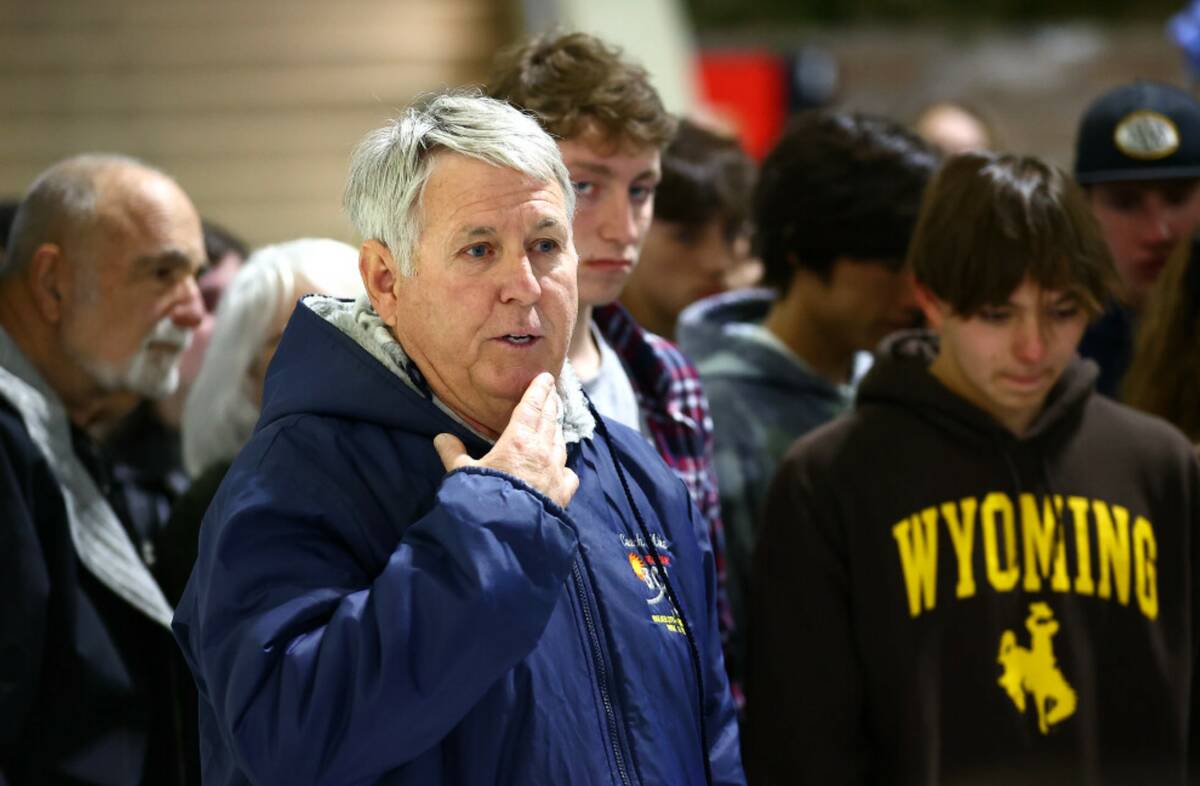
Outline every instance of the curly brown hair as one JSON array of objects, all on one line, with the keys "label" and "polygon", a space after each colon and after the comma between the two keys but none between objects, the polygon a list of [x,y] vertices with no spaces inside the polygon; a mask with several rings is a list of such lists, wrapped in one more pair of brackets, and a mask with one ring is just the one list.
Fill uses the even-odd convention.
[{"label": "curly brown hair", "polygon": [[1164,418],[1181,430],[1194,442],[1200,441],[1200,241],[1190,238],[1175,249],[1156,283],[1138,331],[1132,363],[1122,382],[1123,400],[1135,408]]},{"label": "curly brown hair", "polygon": [[620,146],[663,148],[673,139],[677,121],[664,107],[645,70],[623,58],[621,52],[590,35],[582,33],[554,33],[543,35],[501,52],[494,62],[487,89],[489,95],[508,102],[535,115],[546,130],[560,140],[572,139],[594,130],[605,140]]}]

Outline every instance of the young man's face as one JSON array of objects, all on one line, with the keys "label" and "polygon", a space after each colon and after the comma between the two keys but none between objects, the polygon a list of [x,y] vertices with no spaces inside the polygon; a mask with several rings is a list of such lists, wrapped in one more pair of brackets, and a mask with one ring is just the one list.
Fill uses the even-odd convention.
[{"label": "young man's face", "polygon": [[750,260],[750,239],[748,230],[729,237],[723,218],[719,216],[698,227],[656,218],[650,227],[641,255],[641,260],[634,271],[622,296],[622,300],[645,327],[663,335],[672,336],[679,313],[688,305],[702,298],[731,288],[733,274],[745,272],[744,267]]},{"label": "young man's face", "polygon": [[638,147],[619,146],[593,132],[560,142],[559,147],[577,193],[577,205],[573,225],[574,241],[579,257],[578,283],[580,304],[584,306],[605,305],[617,299],[637,261],[653,216],[654,191],[661,177],[660,152],[656,146]]},{"label": "young man's face", "polygon": [[829,341],[837,342],[844,351],[871,351],[891,332],[917,327],[920,323],[920,312],[915,298],[911,273],[906,267],[898,267],[893,260],[838,257],[830,268],[827,280],[811,276],[812,286],[808,287],[805,297],[805,308]]},{"label": "young man's face", "polygon": [[1189,236],[1200,222],[1200,180],[1194,179],[1100,183],[1089,187],[1089,200],[1115,264],[1126,302],[1137,310],[1142,307],[1151,287],[1161,272],[1172,249],[1184,238]]},{"label": "young man's face", "polygon": [[1069,292],[1044,290],[1027,278],[1013,291],[1005,305],[983,308],[977,315],[962,317],[926,290],[921,291],[922,305],[930,324],[940,336],[940,351],[930,369],[949,389],[984,410],[1016,434],[1022,434],[1041,410],[1047,395],[1073,357],[1089,319],[1076,294]]}]

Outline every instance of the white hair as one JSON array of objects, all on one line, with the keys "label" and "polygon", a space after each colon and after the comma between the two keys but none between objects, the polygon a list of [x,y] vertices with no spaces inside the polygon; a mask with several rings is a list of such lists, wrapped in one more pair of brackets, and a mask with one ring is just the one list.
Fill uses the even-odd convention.
[{"label": "white hair", "polygon": [[259,408],[250,398],[248,372],[270,337],[268,333],[286,297],[292,297],[298,278],[310,282],[315,292],[342,297],[356,297],[364,291],[358,268],[358,251],[342,242],[324,239],[302,239],[261,248],[253,253],[227,286],[218,305],[213,332],[200,370],[185,401],[182,428],[184,465],[194,478],[216,463],[231,460],[250,437],[259,415]]},{"label": "white hair", "polygon": [[544,182],[556,182],[562,191],[569,221],[574,215],[575,195],[556,143],[532,117],[503,102],[474,93],[450,92],[431,96],[385,126],[368,133],[353,152],[343,205],[361,238],[380,241],[390,249],[403,276],[412,275],[414,251],[420,236],[419,207],[423,191],[431,173],[435,152],[447,150],[500,167],[508,168]]}]

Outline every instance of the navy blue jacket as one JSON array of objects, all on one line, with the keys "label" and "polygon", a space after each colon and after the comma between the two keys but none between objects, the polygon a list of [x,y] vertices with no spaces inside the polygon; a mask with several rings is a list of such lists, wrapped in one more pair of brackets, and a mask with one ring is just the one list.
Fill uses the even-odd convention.
[{"label": "navy blue jacket", "polygon": [[[334,326],[301,304],[290,322],[270,371],[262,417],[253,437],[227,474],[202,526],[198,561],[175,616],[175,631],[197,680],[201,707],[201,755],[206,784],[703,784],[705,753],[717,783],[742,783],[736,725],[725,679],[715,617],[713,561],[706,537],[684,487],[640,436],[610,423],[611,438],[594,437],[569,446],[568,464],[580,477],[580,488],[565,511],[518,479],[478,468],[445,473],[431,441],[440,432],[456,433],[475,457],[490,449]],[[630,506],[640,509],[698,646],[702,674],[696,675],[682,625],[656,578]],[[614,456],[620,459],[630,482],[628,497],[617,478]]]}]

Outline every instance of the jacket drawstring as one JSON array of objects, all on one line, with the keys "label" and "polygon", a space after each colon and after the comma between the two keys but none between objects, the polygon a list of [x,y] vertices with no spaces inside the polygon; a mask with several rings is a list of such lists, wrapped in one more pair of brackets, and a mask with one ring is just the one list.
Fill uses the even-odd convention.
[{"label": "jacket drawstring", "polygon": [[705,705],[705,694],[702,665],[697,643],[690,624],[673,588],[648,527],[634,499],[623,467],[605,424],[589,399],[588,406],[596,422],[596,428],[602,437],[612,457],[623,491],[633,513],[652,560],[652,568],[662,583],[680,621],[688,646],[693,668],[698,702],[701,752],[707,786],[713,786],[713,779],[708,750],[708,738]]}]

